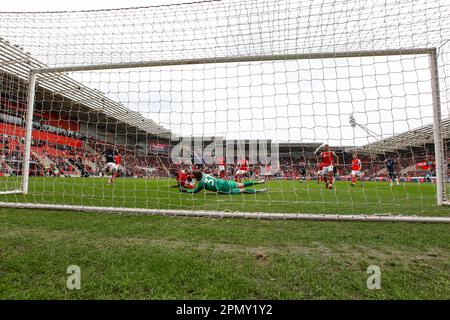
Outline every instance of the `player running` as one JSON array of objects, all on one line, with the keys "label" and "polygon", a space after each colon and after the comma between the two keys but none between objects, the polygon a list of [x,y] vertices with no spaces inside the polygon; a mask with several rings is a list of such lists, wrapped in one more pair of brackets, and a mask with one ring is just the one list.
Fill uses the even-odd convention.
[{"label": "player running", "polygon": [[180,192],[193,193],[197,193],[204,189],[208,191],[215,192],[221,194],[252,194],[260,192],[266,192],[268,189],[247,189],[246,187],[264,183],[264,180],[258,181],[248,181],[243,183],[239,183],[235,181],[233,181],[216,178],[208,174],[205,174],[200,171],[194,171],[193,175],[197,183],[194,189],[189,189],[180,187]]},{"label": "player running", "polygon": [[111,176],[108,180],[107,185],[112,185],[113,184],[118,172],[120,171],[121,165],[121,161],[122,159],[120,155],[117,151],[112,151],[114,150],[110,149],[105,152],[106,163],[102,170],[105,174],[110,174]]},{"label": "player running", "polygon": [[240,182],[242,179],[248,175],[248,169],[249,167],[248,162],[249,161],[244,158],[242,158],[238,163],[238,168],[236,171],[235,176],[235,180],[236,182]]},{"label": "player running", "polygon": [[387,159],[386,159],[385,163],[387,170],[388,178],[390,182],[390,187],[394,186],[393,185],[393,182],[396,182],[397,187],[398,186],[400,185],[398,179],[397,175],[395,173],[394,169],[395,163],[393,159],[389,158]]},{"label": "player running", "polygon": [[362,182],[362,172],[361,174],[362,167],[362,163],[361,161],[356,153],[354,153],[353,156],[351,168],[351,183],[352,187],[355,187],[356,179],[358,176]]},{"label": "player running", "polygon": [[331,151],[329,145],[325,143],[324,147],[324,151],[320,154],[322,161],[323,168],[321,174],[326,184],[326,188],[328,189],[332,189],[333,187],[334,165],[335,163],[337,164],[339,160],[338,157],[335,152]]}]

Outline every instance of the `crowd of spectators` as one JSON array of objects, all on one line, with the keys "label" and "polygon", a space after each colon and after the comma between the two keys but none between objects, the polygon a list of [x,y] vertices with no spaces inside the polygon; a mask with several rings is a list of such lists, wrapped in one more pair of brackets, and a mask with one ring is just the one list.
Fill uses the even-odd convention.
[{"label": "crowd of spectators", "polygon": [[[74,146],[43,140],[32,140],[31,167],[30,174],[40,176],[101,176],[106,159],[105,154],[106,150],[113,150],[122,156],[122,175],[132,177],[165,177],[174,176],[176,171],[188,167],[176,165],[170,161],[168,153],[147,154],[133,145],[115,144],[91,137],[82,137],[79,146]],[[434,175],[434,164],[433,151],[425,145],[425,147],[390,155],[396,162],[396,171],[402,176],[424,177]],[[293,152],[281,153],[279,158],[280,170],[272,177],[287,179],[300,179],[300,166],[306,168],[306,178],[316,179],[318,172],[318,157],[311,152],[299,154]],[[24,137],[2,134],[0,138],[1,159],[0,164],[0,175],[16,175],[21,173],[24,150]],[[387,173],[385,167],[386,154],[373,157],[365,156],[361,157],[363,175],[368,178],[385,177]],[[351,152],[340,151],[338,155],[340,159],[335,169],[336,176],[349,176],[351,169]],[[250,172],[253,177],[263,174],[267,169],[261,164],[250,164]],[[81,139],[81,134],[65,130],[59,130],[56,134],[75,139]],[[202,170],[208,173],[217,174],[217,165],[203,165]],[[232,177],[237,164],[228,164],[226,177]],[[426,162],[430,164],[426,170],[415,165],[420,162]],[[34,129],[44,130],[48,129],[44,125]]]},{"label": "crowd of spectators", "polygon": [[[113,149],[122,156],[123,175],[133,177],[164,177],[173,176],[175,171],[185,167],[172,164],[167,154],[139,154],[134,146],[114,145],[106,142],[90,138],[87,142],[90,149],[67,146],[39,140],[33,140],[31,160],[33,164],[32,174],[42,176],[81,175],[102,176],[101,170],[105,163],[105,150]],[[425,150],[413,154],[406,153],[393,156],[396,163],[396,171],[403,177],[411,176],[418,177],[433,174],[433,168],[434,158]],[[299,179],[302,165],[306,170],[306,176],[312,179],[316,179],[318,170],[317,164],[318,160],[316,156],[312,154],[308,156],[295,156],[291,154],[282,154],[279,158],[280,170],[274,177],[287,179]],[[21,169],[20,164],[23,160],[24,142],[23,138],[2,135],[0,139],[1,160],[0,167],[1,174],[19,174]],[[386,157],[383,155],[375,157],[362,157],[362,170],[366,178],[385,177],[386,173],[384,162]],[[340,153],[340,161],[335,170],[336,176],[349,176],[351,169],[351,154]],[[260,164],[250,164],[250,171],[254,177],[264,172],[264,166]],[[217,174],[217,165],[203,165],[201,169],[208,173]],[[237,165],[230,163],[227,167],[227,176],[232,176]],[[431,165],[425,171],[414,164],[425,161]]]}]

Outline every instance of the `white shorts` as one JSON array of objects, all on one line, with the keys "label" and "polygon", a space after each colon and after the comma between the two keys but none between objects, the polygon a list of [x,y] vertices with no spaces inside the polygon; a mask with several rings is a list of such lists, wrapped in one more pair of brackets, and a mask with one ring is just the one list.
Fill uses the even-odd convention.
[{"label": "white shorts", "polygon": [[118,166],[114,163],[113,162],[109,162],[107,163],[106,163],[102,170],[102,171],[109,172],[113,172],[117,170],[118,170]]},{"label": "white shorts", "polygon": [[218,168],[219,172],[224,171],[225,171],[225,166],[223,165],[219,165]]},{"label": "white shorts", "polygon": [[247,174],[248,171],[244,170],[240,170],[240,169],[236,171],[236,175],[243,175]]},{"label": "white shorts", "polygon": [[322,171],[322,175],[326,175],[330,173],[330,172],[333,173],[333,165],[329,166],[323,167]]},{"label": "white shorts", "polygon": [[194,186],[195,184],[195,179],[193,179],[189,182],[190,181],[185,181],[185,187]]},{"label": "white shorts", "polygon": [[361,172],[362,171],[356,170],[352,170],[351,173],[352,177],[354,174],[354,176],[358,176],[358,177],[362,175]]}]

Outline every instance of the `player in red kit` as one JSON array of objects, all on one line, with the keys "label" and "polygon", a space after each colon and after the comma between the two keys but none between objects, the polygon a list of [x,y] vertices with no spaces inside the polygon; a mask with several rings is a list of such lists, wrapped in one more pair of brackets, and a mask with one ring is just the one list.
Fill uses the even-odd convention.
[{"label": "player in red kit", "polygon": [[217,157],[216,161],[218,166],[218,170],[219,176],[221,179],[224,179],[226,175],[226,172],[225,161],[224,157],[220,156],[221,157]]},{"label": "player in red kit", "polygon": [[238,182],[244,177],[247,176],[249,167],[248,165],[248,161],[244,158],[242,158],[238,163],[238,169],[236,170],[235,177],[235,181]]},{"label": "player in red kit", "polygon": [[108,181],[108,184],[111,185],[113,184],[115,179],[116,179],[118,173],[121,169],[121,163],[122,159],[120,155],[116,150],[114,153],[112,165],[111,166],[111,161],[110,159],[108,163],[110,164],[110,169],[109,169],[112,175],[111,176]]},{"label": "player in red kit", "polygon": [[333,187],[334,165],[338,163],[338,158],[335,152],[331,151],[330,152],[330,148],[326,143],[324,146],[324,150],[320,155],[322,162],[321,162],[323,166],[322,172],[322,176],[326,184],[326,188],[328,189],[332,189]]},{"label": "player in red kit", "polygon": [[191,174],[185,170],[180,170],[177,172],[177,176],[176,178],[178,187],[193,188],[193,178]]},{"label": "player in red kit", "polygon": [[114,157],[114,161],[117,166],[120,166],[121,164],[121,156],[118,154],[117,153]]},{"label": "player in red kit", "polygon": [[351,170],[351,184],[354,188],[356,182],[356,178],[359,177],[361,178],[362,174],[361,175],[362,164],[361,160],[358,157],[356,153],[353,155]]},{"label": "player in red kit", "polygon": [[323,164],[320,162],[318,162],[317,165],[317,170],[318,168],[317,175],[317,183],[319,183],[319,185],[322,180],[322,176]]}]

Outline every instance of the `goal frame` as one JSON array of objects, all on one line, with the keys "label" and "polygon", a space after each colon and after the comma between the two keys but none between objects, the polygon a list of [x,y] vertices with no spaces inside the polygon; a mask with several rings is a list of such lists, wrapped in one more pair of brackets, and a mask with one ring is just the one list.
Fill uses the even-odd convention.
[{"label": "goal frame", "polygon": [[[448,204],[445,186],[445,165],[442,130],[442,119],[437,58],[437,48],[414,48],[408,49],[361,51],[296,54],[274,55],[240,56],[193,59],[149,61],[124,63],[83,65],[30,69],[28,80],[27,104],[24,158],[22,174],[22,190],[0,192],[0,194],[11,193],[29,194],[29,181],[32,132],[32,124],[34,109],[36,87],[39,75],[59,73],[105,70],[189,65],[249,62],[277,61],[288,60],[302,60],[364,57],[410,55],[427,55],[429,60],[433,115],[433,125],[436,166],[436,200],[438,206]],[[129,208],[112,208],[76,206],[75,210],[95,211],[136,212],[155,214],[156,211],[162,214],[177,215],[175,210],[157,210]],[[0,206],[13,207],[23,207],[65,209],[71,209],[71,206],[52,204],[22,204],[0,203]],[[336,220],[322,215],[297,215],[293,215],[299,219],[307,218],[321,220]],[[359,220],[368,221],[367,216],[349,215],[344,220]],[[236,212],[231,215],[237,217],[253,217],[254,213]],[[274,219],[274,214],[268,213],[258,213],[256,217]],[[211,211],[209,216],[217,216],[224,217],[226,214]],[[394,215],[385,221],[398,221]],[[205,215],[192,212],[193,217]],[[187,215],[186,211],[179,211],[180,215]],[[407,221],[414,221],[413,216]],[[285,219],[286,215],[280,213]]]}]

